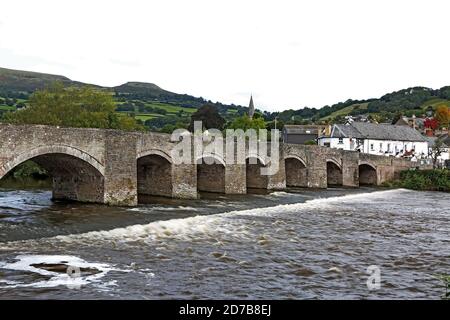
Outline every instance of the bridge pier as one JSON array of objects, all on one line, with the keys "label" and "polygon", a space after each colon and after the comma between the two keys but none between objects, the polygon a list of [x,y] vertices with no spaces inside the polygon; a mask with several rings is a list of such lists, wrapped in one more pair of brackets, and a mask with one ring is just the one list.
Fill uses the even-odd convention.
[{"label": "bridge pier", "polygon": [[387,181],[393,180],[394,178],[394,169],[392,166],[382,165],[377,167],[377,184],[375,185],[380,185]]},{"label": "bridge pier", "polygon": [[273,175],[271,175],[267,176],[268,182],[267,189],[270,190],[279,190],[286,189],[286,179],[287,181],[286,175],[286,171],[285,162],[283,158],[281,158],[279,162],[279,170]]},{"label": "bridge pier", "polygon": [[359,170],[358,166],[359,158],[359,152],[342,152],[342,185],[346,187],[359,187]]},{"label": "bridge pier", "polygon": [[194,164],[181,164],[179,165],[172,165],[172,197],[182,199],[198,199],[197,184],[197,166]]},{"label": "bridge pier", "polygon": [[310,160],[308,170],[308,188],[317,188],[326,189],[328,185],[327,180],[327,165],[326,158],[318,157],[320,158],[310,157]]},{"label": "bridge pier", "polygon": [[246,164],[225,164],[225,194],[247,194],[246,177]]},{"label": "bridge pier", "polygon": [[120,206],[134,206],[138,204],[137,173],[137,153],[136,148],[137,140],[137,136],[125,132],[109,130],[105,132],[105,164],[104,203],[109,205]]}]

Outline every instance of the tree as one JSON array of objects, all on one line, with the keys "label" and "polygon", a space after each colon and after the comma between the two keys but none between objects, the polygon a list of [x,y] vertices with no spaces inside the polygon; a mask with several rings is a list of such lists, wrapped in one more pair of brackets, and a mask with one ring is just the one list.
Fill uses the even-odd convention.
[{"label": "tree", "polygon": [[225,123],[225,121],[219,113],[217,109],[214,105],[210,104],[206,104],[201,107],[195,112],[191,115],[191,119],[189,127],[189,131],[193,132],[194,128],[194,121],[202,121],[203,129],[215,129],[222,130]]},{"label": "tree", "polygon": [[11,107],[14,106],[15,103],[13,99],[6,98],[5,103],[6,105]]},{"label": "tree", "polygon": [[445,144],[438,138],[437,138],[433,146],[429,152],[429,156],[431,157],[433,164],[433,168],[436,169],[437,167],[438,159],[445,150],[447,148]]},{"label": "tree", "polygon": [[441,126],[448,128],[450,120],[450,108],[445,105],[441,105],[436,108],[436,110],[435,117]]},{"label": "tree", "polygon": [[138,124],[135,119],[124,114],[115,113],[116,106],[111,93],[95,89],[91,87],[64,87],[62,83],[57,82],[50,87],[46,89],[36,91],[30,98],[28,107],[12,112],[5,114],[3,121],[15,124],[40,124],[71,127],[108,128],[112,129],[129,130],[144,130],[144,127]]},{"label": "tree", "polygon": [[241,129],[245,131],[249,129],[253,129],[257,130],[262,129],[266,129],[266,125],[264,120],[262,117],[256,118],[249,118],[248,115],[244,115],[234,119],[227,127],[229,129]]},{"label": "tree", "polygon": [[[266,123],[266,129],[269,130],[275,129],[275,120],[267,122]],[[276,129],[277,129],[281,131],[284,127],[284,122],[282,120],[278,120],[277,118],[276,125]]]},{"label": "tree", "polygon": [[403,114],[401,112],[397,112],[394,117],[392,121],[393,126],[394,125],[402,118]]},{"label": "tree", "polygon": [[439,126],[439,122],[434,118],[427,118],[424,122],[424,127],[427,128],[432,129],[433,131],[437,129]]},{"label": "tree", "polygon": [[167,133],[171,134],[171,133],[177,129],[186,129],[186,125],[180,122],[175,123],[177,124],[167,124],[163,126],[160,130],[160,132]]}]

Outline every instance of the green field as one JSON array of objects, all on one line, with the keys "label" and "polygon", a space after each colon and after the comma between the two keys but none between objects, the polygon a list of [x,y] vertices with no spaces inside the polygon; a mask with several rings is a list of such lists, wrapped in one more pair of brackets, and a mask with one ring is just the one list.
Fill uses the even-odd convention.
[{"label": "green field", "polygon": [[164,115],[158,114],[139,114],[134,117],[138,120],[144,121],[160,117],[164,117]]},{"label": "green field", "polygon": [[16,107],[14,106],[0,105],[0,110],[3,110],[12,111],[16,110]]},{"label": "green field", "polygon": [[[188,115],[193,113],[198,109],[194,108],[191,108],[176,106],[170,104],[158,102],[143,102],[146,107],[151,107],[151,108],[164,110],[168,113],[163,114],[152,112],[147,113],[145,112],[140,112],[138,107],[135,108],[136,116],[135,114],[135,119],[145,122],[145,121],[157,118],[161,118],[175,116],[181,111]],[[132,100],[128,102],[142,102],[140,101]],[[124,103],[118,102],[118,106]],[[129,113],[125,111],[121,111],[121,113]]]},{"label": "green field", "polygon": [[450,102],[449,100],[441,99],[433,99],[423,103],[423,104],[421,108],[424,110],[430,106],[432,106],[435,110],[437,106],[444,105],[445,105],[448,107],[450,107]]},{"label": "green field", "polygon": [[344,108],[336,111],[329,115],[325,117],[321,118],[321,120],[326,120],[339,116],[345,116],[349,114],[351,112],[357,107],[359,106],[360,109],[367,109],[368,105],[368,103],[362,103],[360,104],[354,104]]},{"label": "green field", "polygon": [[162,103],[156,102],[150,102],[152,103],[146,102],[145,105],[150,107],[157,108],[165,110],[169,113],[173,113],[174,114],[180,111],[181,110],[187,113],[193,113],[198,109],[194,108],[189,108]]}]

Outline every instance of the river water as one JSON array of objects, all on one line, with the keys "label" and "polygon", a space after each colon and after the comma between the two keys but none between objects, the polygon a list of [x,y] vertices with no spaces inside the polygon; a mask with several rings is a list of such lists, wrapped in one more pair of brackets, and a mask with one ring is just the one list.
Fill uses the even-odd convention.
[{"label": "river water", "polygon": [[[437,275],[450,273],[450,196],[444,193],[402,190],[347,189],[330,189],[325,191],[299,190],[240,196],[203,195],[202,200],[184,201],[151,198],[148,204],[132,208],[115,208],[98,205],[50,202],[51,192],[44,190],[13,190],[1,189],[0,194],[0,298],[53,299],[339,299],[439,299],[446,292]],[[369,290],[367,267],[374,265],[380,272],[380,288]]]}]

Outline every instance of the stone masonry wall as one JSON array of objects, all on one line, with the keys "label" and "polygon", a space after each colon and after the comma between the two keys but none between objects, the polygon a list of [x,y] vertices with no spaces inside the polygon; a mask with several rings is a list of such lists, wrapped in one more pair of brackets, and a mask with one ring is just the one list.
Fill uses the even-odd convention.
[{"label": "stone masonry wall", "polygon": [[[360,167],[366,165],[376,168],[377,184],[396,178],[400,172],[419,165],[406,160],[365,154],[321,147],[289,144],[280,144],[279,170],[273,176],[259,177],[253,167],[248,167],[244,164],[208,165],[185,164],[179,165],[174,164],[171,158],[171,151],[176,143],[170,141],[170,135],[155,133],[135,133],[96,129],[61,128],[49,126],[31,125],[23,126],[0,124],[0,179],[16,166],[32,158],[49,171],[53,178],[54,184],[53,197],[88,202],[98,202],[113,205],[133,206],[137,204],[138,178],[141,192],[157,193],[178,198],[197,198],[197,190],[237,194],[247,193],[247,179],[249,187],[261,187],[265,186],[269,189],[282,189],[289,185],[313,188],[327,188],[327,181],[341,183],[345,186],[355,187],[371,178],[364,173],[360,178]],[[138,170],[138,160],[152,154],[167,159],[166,166],[146,173]],[[327,162],[337,163],[343,169],[339,177],[338,171],[327,169]],[[270,158],[262,157],[265,166],[270,162]],[[246,149],[246,156],[250,156]]]},{"label": "stone masonry wall", "polygon": [[267,189],[268,187],[268,176],[264,175],[261,175],[261,170],[264,166],[258,161],[258,163],[256,164],[250,164],[247,160],[246,169],[246,182],[247,188],[263,189]]},{"label": "stone masonry wall", "polygon": [[106,161],[105,170],[105,203],[110,205],[129,206],[137,205],[138,201],[137,194],[137,154],[136,150],[137,140],[137,135],[118,131],[107,131],[105,137],[105,157]]}]

